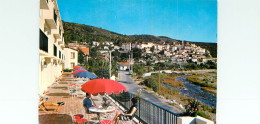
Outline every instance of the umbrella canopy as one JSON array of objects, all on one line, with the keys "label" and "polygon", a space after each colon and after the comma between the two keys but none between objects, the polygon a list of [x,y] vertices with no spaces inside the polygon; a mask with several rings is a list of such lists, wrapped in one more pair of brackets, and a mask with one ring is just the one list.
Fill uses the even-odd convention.
[{"label": "umbrella canopy", "polygon": [[92,73],[85,71],[81,71],[79,72],[75,74],[74,73],[74,77],[86,78],[93,79],[97,77]]},{"label": "umbrella canopy", "polygon": [[78,69],[73,72],[72,73],[73,75],[77,73],[83,71],[87,71],[84,69]]},{"label": "umbrella canopy", "polygon": [[83,67],[80,66],[74,66],[74,69],[79,69]]},{"label": "umbrella canopy", "polygon": [[82,67],[81,68],[75,69],[74,70],[74,71],[79,70],[84,70],[88,71]]},{"label": "umbrella canopy", "polygon": [[84,92],[86,92],[95,96],[99,94],[104,95],[105,93],[109,94],[114,93],[116,94],[120,92],[127,91],[126,87],[121,84],[118,82],[113,80],[107,79],[93,79],[95,80],[91,80],[85,83],[81,86],[81,90]]}]

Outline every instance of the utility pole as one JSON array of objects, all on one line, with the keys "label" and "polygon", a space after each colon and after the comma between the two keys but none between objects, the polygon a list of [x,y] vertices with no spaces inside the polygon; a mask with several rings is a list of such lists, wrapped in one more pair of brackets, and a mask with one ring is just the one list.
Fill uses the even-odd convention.
[{"label": "utility pole", "polygon": [[112,60],[111,55],[111,51],[109,51],[109,79],[111,79],[111,58]]},{"label": "utility pole", "polygon": [[130,62],[131,64],[131,57],[130,59],[131,53],[129,51],[129,73],[131,68]]},{"label": "utility pole", "polygon": [[159,87],[158,94],[160,91],[160,65],[159,67],[159,74],[158,72],[159,76]]},{"label": "utility pole", "polygon": [[[131,51],[131,63],[134,63],[133,55],[133,51]],[[132,64],[132,68],[131,72],[133,72],[133,68],[134,64]]]}]

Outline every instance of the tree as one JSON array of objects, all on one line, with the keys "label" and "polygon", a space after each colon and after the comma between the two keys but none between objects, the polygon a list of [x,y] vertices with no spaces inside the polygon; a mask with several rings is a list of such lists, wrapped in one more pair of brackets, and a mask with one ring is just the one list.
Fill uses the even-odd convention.
[{"label": "tree", "polygon": [[139,59],[140,57],[141,59],[142,54],[142,50],[138,48],[134,48],[132,49],[133,53],[133,58]]},{"label": "tree", "polygon": [[164,50],[163,50],[159,52],[159,54],[164,55]]},{"label": "tree", "polygon": [[153,45],[150,49],[151,52],[153,53],[155,49],[155,47]]},{"label": "tree", "polygon": [[85,64],[84,60],[85,61],[84,57],[85,59],[84,54],[81,50],[79,50],[78,55],[78,61],[79,63],[84,65]]},{"label": "tree", "polygon": [[133,68],[135,73],[136,73],[138,77],[141,77],[145,72],[145,70],[143,66],[138,64],[134,64],[134,68]]}]

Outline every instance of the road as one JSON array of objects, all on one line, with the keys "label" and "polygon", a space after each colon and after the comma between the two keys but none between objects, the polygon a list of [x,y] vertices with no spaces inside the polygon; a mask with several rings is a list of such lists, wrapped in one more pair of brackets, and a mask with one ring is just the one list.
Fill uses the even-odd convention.
[{"label": "road", "polygon": [[[139,84],[134,83],[134,82],[131,77],[131,75],[127,74],[130,72],[126,71],[119,71],[119,79],[117,81],[124,85],[127,89],[129,91],[135,94],[137,94],[137,90],[141,88],[143,88],[137,85]],[[143,98],[152,102],[155,104],[156,104],[162,107],[175,113],[181,113],[181,109],[180,111],[179,109],[164,102],[164,100],[160,99],[144,90],[142,90],[142,96]]]}]

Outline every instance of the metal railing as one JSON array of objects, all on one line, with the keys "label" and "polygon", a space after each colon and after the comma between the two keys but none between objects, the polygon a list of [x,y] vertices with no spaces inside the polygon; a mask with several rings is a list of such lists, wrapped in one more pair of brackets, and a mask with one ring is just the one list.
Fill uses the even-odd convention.
[{"label": "metal railing", "polygon": [[[177,117],[179,117],[179,115],[168,110],[149,101],[142,98],[140,98],[137,112],[135,113],[135,117],[141,122],[145,124],[177,124]],[[135,94],[128,92],[123,92],[125,93],[113,94],[109,95],[115,100],[122,106],[126,109],[129,110],[131,106],[131,99],[136,96]]]}]

